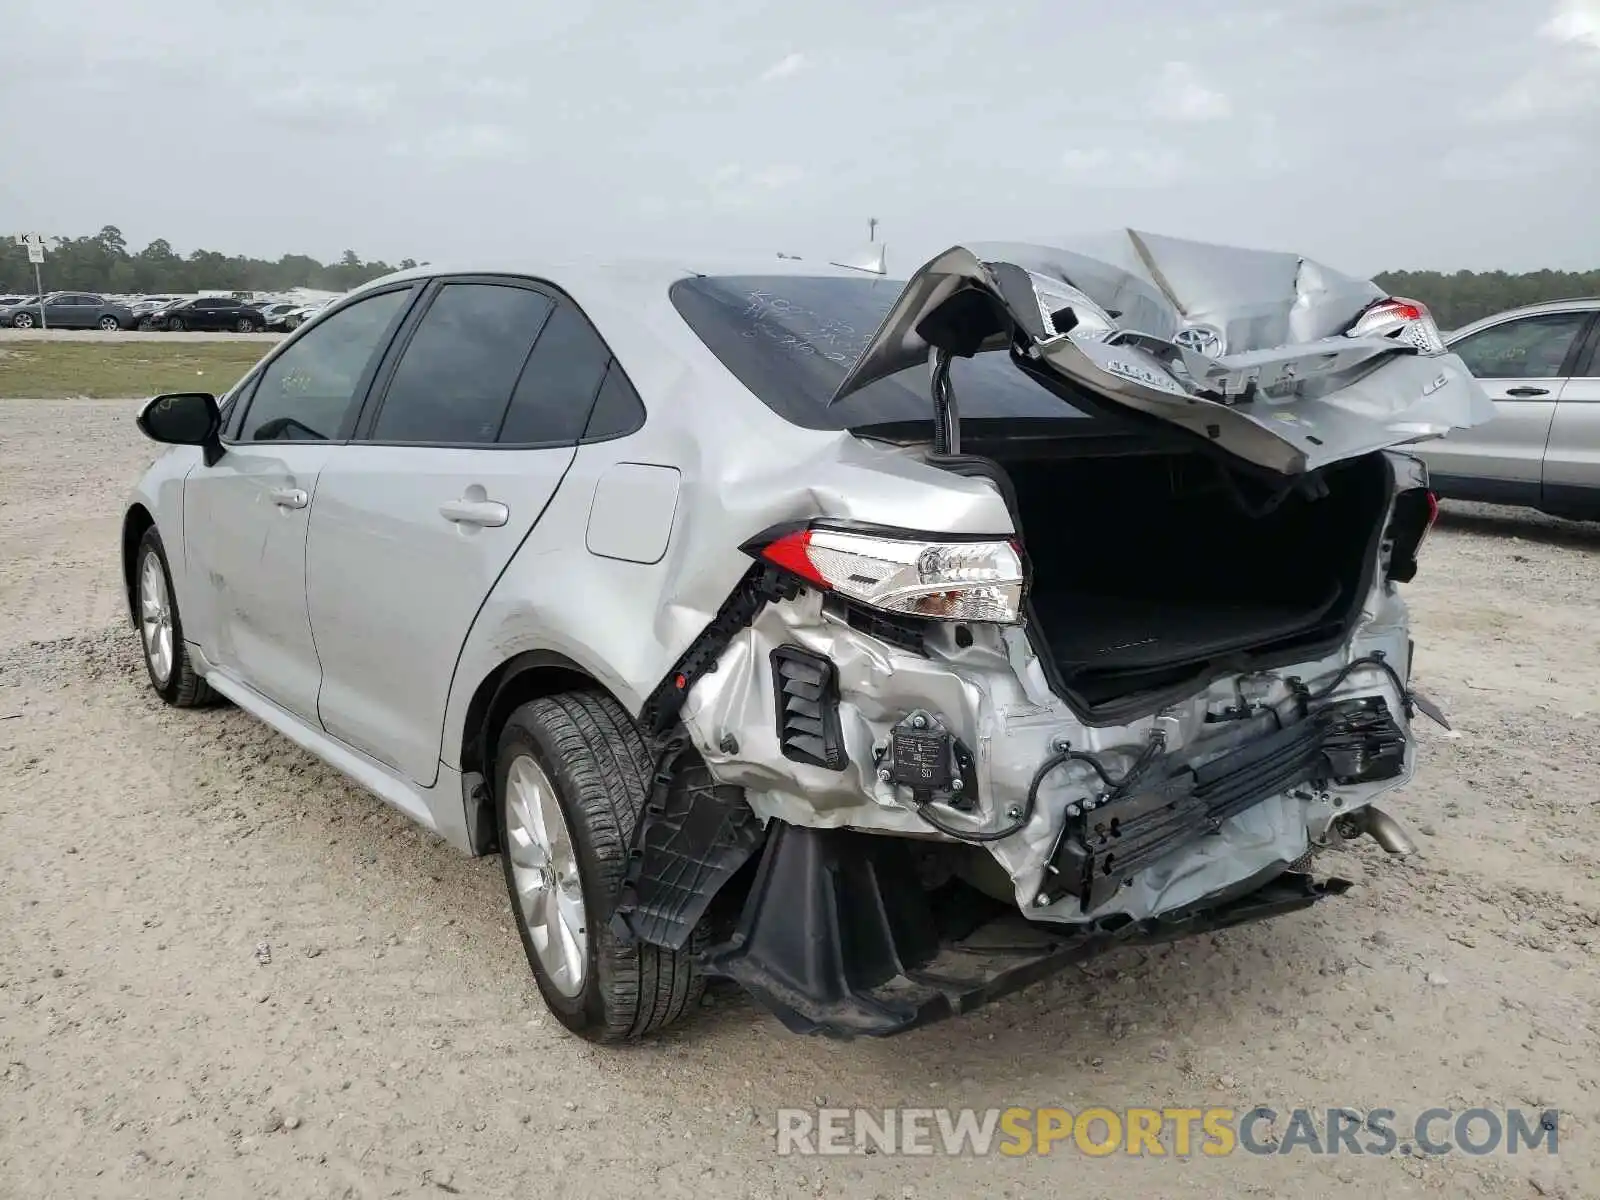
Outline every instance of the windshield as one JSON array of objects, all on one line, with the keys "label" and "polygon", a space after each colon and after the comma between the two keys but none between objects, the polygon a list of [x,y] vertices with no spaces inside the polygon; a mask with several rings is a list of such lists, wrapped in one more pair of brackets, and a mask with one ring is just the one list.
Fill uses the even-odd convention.
[{"label": "windshield", "polygon": [[[772,410],[790,422],[807,428],[837,430],[930,420],[932,407],[927,367],[909,369],[872,384],[830,407],[829,400],[880,324],[905,285],[897,281],[814,276],[708,276],[683,279],[672,286],[669,296],[682,318],[740,382]],[[1084,418],[1081,414],[1015,368],[1003,353],[953,361],[951,376],[963,421]]]}]

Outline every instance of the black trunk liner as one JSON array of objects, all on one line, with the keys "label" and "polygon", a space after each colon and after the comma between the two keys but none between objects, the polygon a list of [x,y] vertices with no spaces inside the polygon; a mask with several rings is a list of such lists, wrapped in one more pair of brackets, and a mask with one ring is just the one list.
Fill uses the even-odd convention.
[{"label": "black trunk liner", "polygon": [[1315,602],[1214,600],[1186,596],[1179,602],[1151,598],[1073,593],[1034,595],[1031,603],[1060,671],[1069,676],[1078,672],[1137,671],[1190,664],[1290,637],[1322,621],[1337,606],[1342,589],[1331,581],[1325,598]]}]

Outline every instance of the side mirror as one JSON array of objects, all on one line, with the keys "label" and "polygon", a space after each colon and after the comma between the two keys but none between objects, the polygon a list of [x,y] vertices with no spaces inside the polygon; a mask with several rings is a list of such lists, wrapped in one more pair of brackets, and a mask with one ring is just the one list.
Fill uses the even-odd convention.
[{"label": "side mirror", "polygon": [[206,451],[206,462],[210,466],[220,454],[220,417],[217,399],[211,393],[188,392],[158,395],[147,403],[136,418],[137,427],[150,439],[165,444],[203,446]]}]

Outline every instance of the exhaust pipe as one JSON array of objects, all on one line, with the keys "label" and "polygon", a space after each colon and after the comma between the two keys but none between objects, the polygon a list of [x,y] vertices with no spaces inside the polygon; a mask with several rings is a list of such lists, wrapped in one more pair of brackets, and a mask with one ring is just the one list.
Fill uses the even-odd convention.
[{"label": "exhaust pipe", "polygon": [[1379,808],[1371,805],[1349,816],[1347,820],[1353,833],[1370,835],[1388,854],[1404,857],[1416,852],[1416,846],[1399,821]]}]

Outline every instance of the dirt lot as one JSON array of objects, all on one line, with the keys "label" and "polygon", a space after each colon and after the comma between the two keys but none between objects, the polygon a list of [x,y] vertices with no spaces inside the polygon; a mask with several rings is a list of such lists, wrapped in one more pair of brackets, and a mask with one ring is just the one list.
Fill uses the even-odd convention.
[{"label": "dirt lot", "polygon": [[[136,435],[127,402],[0,402],[0,1196],[824,1196],[877,1197],[1600,1196],[1600,809],[1600,531],[1507,512],[1452,508],[1425,551],[1423,575],[1412,587],[1423,685],[1457,720],[1454,738],[1425,727],[1423,774],[1391,807],[1416,829],[1423,853],[1402,865],[1367,843],[1320,863],[1358,882],[1349,896],[1275,923],[1101,960],[969,1017],[884,1043],[846,1045],[794,1038],[737,998],[720,997],[690,1026],[646,1047],[600,1052],[570,1038],[542,1013],[509,918],[497,862],[465,860],[236,710],[169,712],[148,692],[116,591],[116,530],[124,491],[155,449]],[[777,1158],[770,1131],[776,1108],[827,1104],[1388,1107],[1410,1117],[1429,1107],[1560,1107],[1560,1157],[1234,1157],[1190,1162],[1123,1158]]]}]

